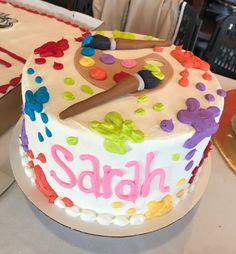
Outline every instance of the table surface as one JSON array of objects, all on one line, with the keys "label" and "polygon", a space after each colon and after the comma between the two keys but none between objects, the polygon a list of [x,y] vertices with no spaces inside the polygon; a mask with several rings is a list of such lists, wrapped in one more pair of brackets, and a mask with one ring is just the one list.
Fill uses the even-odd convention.
[{"label": "table surface", "polygon": [[[211,154],[212,160],[212,171],[207,188],[201,200],[196,207],[180,220],[173,224],[161,230],[141,236],[137,236],[126,238],[114,238],[95,236],[82,233],[67,228],[49,218],[32,205],[27,199],[15,182],[0,198],[0,254],[17,253],[31,254],[34,253],[101,253],[105,254],[110,253],[114,254],[123,253],[142,253],[149,254],[153,253],[176,254],[193,254],[203,252],[209,254],[216,254],[220,253],[229,254],[236,254],[236,204],[235,200],[236,190],[236,175],[228,166],[221,156],[216,148],[214,147]],[[4,133],[0,138],[0,168],[7,168],[8,162],[8,149],[11,135],[13,128]],[[236,81],[217,75],[222,87],[227,90],[236,88]]]}]

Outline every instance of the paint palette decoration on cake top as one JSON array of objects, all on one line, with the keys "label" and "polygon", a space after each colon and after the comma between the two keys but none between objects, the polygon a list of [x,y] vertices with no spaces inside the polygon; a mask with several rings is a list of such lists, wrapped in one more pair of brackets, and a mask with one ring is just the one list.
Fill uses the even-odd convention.
[{"label": "paint palette decoration on cake top", "polygon": [[134,94],[139,93],[145,90],[145,94],[149,89],[151,90],[162,87],[173,77],[173,69],[167,60],[163,57],[156,53],[149,54],[140,58],[124,59],[116,58],[112,53],[112,51],[117,50],[139,49],[163,46],[169,46],[172,44],[168,41],[160,40],[144,40],[116,39],[97,34],[93,36],[90,34],[86,34],[81,43],[82,47],[77,50],[74,61],[76,68],[82,77],[92,84],[105,90],[104,92],[97,94],[86,100],[74,104],[60,113],[60,118],[64,119],[83,112],[94,107],[126,94]]}]

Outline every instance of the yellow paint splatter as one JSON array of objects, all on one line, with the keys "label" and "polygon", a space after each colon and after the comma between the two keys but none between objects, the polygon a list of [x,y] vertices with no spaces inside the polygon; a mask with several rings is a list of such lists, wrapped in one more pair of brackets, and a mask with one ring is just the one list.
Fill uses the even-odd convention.
[{"label": "yellow paint splatter", "polygon": [[182,197],[185,191],[186,190],[183,189],[179,190],[176,194],[176,195],[178,198]]},{"label": "yellow paint splatter", "polygon": [[185,178],[181,178],[176,184],[176,186],[180,186],[184,184],[186,181],[186,179]]},{"label": "yellow paint splatter", "polygon": [[118,208],[122,207],[122,203],[119,201],[114,201],[112,204],[113,209],[114,208]]},{"label": "yellow paint splatter", "polygon": [[128,216],[129,215],[133,215],[136,214],[136,209],[134,208],[129,208],[127,211]]},{"label": "yellow paint splatter", "polygon": [[173,207],[173,204],[171,195],[167,195],[160,201],[152,201],[148,202],[147,207],[148,208],[144,215],[145,215],[146,218],[152,218],[157,216],[161,216],[165,214],[170,211]]}]

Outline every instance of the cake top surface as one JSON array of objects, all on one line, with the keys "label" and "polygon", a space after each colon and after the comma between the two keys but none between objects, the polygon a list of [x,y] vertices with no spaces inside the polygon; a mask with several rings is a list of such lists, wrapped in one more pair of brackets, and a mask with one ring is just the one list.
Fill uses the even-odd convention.
[{"label": "cake top surface", "polygon": [[[187,146],[192,146],[202,138],[218,127],[217,123],[222,111],[224,93],[218,81],[209,70],[209,66],[191,53],[175,46],[127,50],[96,50],[82,47],[81,42],[89,34],[84,34],[79,38],[65,38],[53,42],[53,54],[47,43],[35,50],[25,65],[23,72],[23,96],[30,106],[30,97],[34,96],[41,87],[49,97],[47,102],[40,105],[44,108],[40,112],[44,112],[52,118],[71,129],[79,129],[86,132],[91,128],[102,135],[101,127],[105,129],[112,125],[119,129],[120,124],[116,125],[116,121],[125,123],[131,133],[138,134],[136,139],[140,138],[139,134],[142,133],[146,139],[158,138],[160,139],[175,138],[181,135],[191,136],[195,133],[195,139]],[[155,88],[127,94],[120,96],[86,111],[63,120],[59,118],[59,114],[71,105],[89,98],[110,88],[118,82],[128,73],[135,74],[140,68],[149,69],[153,73],[159,70],[164,76],[159,85]],[[101,32],[108,37],[124,37],[129,39],[156,40],[154,37],[113,31],[113,32]],[[26,92],[31,90],[31,94],[28,98]]]}]

